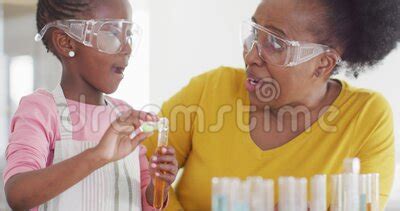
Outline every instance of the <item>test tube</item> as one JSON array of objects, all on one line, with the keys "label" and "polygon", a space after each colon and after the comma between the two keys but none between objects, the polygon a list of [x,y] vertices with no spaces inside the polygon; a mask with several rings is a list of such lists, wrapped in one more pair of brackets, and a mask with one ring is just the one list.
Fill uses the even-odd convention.
[{"label": "test tube", "polygon": [[342,175],[332,175],[331,178],[331,198],[330,211],[344,211],[343,208],[343,180]]},{"label": "test tube", "polygon": [[248,177],[247,180],[250,184],[250,210],[253,211],[260,211],[258,210],[267,211],[274,211],[274,184],[273,180],[269,179],[264,180],[262,177]]},{"label": "test tube", "polygon": [[238,203],[240,196],[239,197],[241,186],[241,180],[238,178],[229,178],[229,210],[232,211],[238,208]]},{"label": "test tube", "polygon": [[360,199],[360,211],[367,211],[367,205],[368,201],[371,202],[370,199],[371,199],[370,195],[368,198],[368,185],[369,187],[368,180],[368,175],[364,174],[363,174],[359,176],[359,181]]},{"label": "test tube", "polygon": [[271,179],[267,179],[265,180],[264,180],[265,198],[265,206],[264,204],[265,211],[273,211],[275,210],[274,193],[274,181]]},{"label": "test tube", "polygon": [[[160,118],[159,122],[158,123],[158,133],[159,131],[158,138],[158,146],[156,150],[156,153],[161,153],[162,146],[163,147],[168,145],[168,142],[169,122],[167,118]],[[154,203],[154,208],[159,209],[163,208],[163,204],[165,199],[164,191],[165,187],[165,181],[162,180],[155,176],[154,181],[154,198],[153,205]]]},{"label": "test tube", "polygon": [[248,181],[243,181],[245,182],[241,182],[238,196],[239,196],[235,204],[233,211],[250,211],[250,182]]},{"label": "test tube", "polygon": [[307,179],[305,178],[298,178],[300,179],[296,179],[295,190],[295,195],[296,193],[295,200],[295,205],[296,211],[306,211],[308,210],[307,201]]},{"label": "test tube", "polygon": [[279,185],[279,211],[295,211],[295,178],[293,177],[281,177],[278,179]]},{"label": "test tube", "polygon": [[229,188],[227,180],[227,178],[218,178],[214,177],[213,179],[212,177],[212,211],[228,211],[228,198]]},{"label": "test tube", "polygon": [[252,211],[261,210],[265,210],[264,204],[265,192],[266,191],[264,188],[264,181],[262,177],[248,177],[247,180],[250,184],[250,199],[251,197],[250,204],[250,210]]},{"label": "test tube", "polygon": [[369,179],[370,177],[371,190],[371,211],[379,211],[380,208],[379,203],[380,190],[379,181],[379,174],[375,173],[374,174],[370,174]]},{"label": "test tube", "polygon": [[344,210],[347,211],[359,211],[359,204],[360,206],[359,197],[359,174],[347,173],[348,174],[343,174],[343,188],[344,206]]},{"label": "test tube", "polygon": [[326,175],[316,175],[312,177],[311,182],[311,202],[310,211],[316,211],[327,210],[326,201]]}]

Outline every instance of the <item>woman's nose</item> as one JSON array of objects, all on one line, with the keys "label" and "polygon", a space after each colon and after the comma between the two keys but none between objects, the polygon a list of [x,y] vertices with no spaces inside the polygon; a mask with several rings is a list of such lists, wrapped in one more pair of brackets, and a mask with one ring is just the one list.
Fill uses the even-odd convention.
[{"label": "woman's nose", "polygon": [[254,65],[261,66],[264,62],[260,56],[259,53],[259,49],[260,51],[257,41],[253,41],[248,51],[246,52],[245,50],[244,55],[244,60],[247,66]]}]

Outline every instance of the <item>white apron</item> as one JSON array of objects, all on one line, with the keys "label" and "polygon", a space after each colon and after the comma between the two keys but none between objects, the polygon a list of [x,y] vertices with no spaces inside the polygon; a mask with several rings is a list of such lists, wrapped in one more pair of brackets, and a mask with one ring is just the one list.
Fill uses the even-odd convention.
[{"label": "white apron", "polygon": [[[106,165],[98,169],[82,180],[59,195],[39,207],[39,211],[134,211],[142,211],[141,202],[140,167],[139,158],[139,146],[133,152],[123,159]],[[54,159],[52,164],[55,164],[72,157],[84,151],[97,145],[98,140],[78,141],[72,139],[72,126],[67,101],[59,84],[52,94],[56,103],[60,122],[60,129],[61,140],[55,142]],[[110,100],[106,100],[109,106],[115,107]]]}]

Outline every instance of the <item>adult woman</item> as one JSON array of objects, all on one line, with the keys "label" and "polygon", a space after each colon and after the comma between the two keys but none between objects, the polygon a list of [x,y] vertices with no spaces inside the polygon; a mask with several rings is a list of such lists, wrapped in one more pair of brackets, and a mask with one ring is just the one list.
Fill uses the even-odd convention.
[{"label": "adult woman", "polygon": [[[359,157],[361,161],[361,172],[378,172],[381,177],[381,209],[385,205],[392,185],[394,162],[394,143],[392,117],[389,105],[381,95],[371,91],[355,88],[343,81],[330,79],[337,68],[337,64],[342,60],[356,76],[364,68],[371,66],[382,60],[395,46],[400,37],[400,5],[398,1],[320,0],[297,1],[293,0],[263,0],[259,5],[251,21],[245,22],[242,32],[246,70],[222,67],[194,78],[189,84],[162,106],[162,115],[169,117],[172,123],[171,127],[170,142],[176,149],[179,166],[184,168],[183,174],[175,193],[171,196],[170,210],[210,210],[210,181],[213,176],[234,176],[243,178],[254,175],[276,179],[280,176],[310,177],[316,174],[332,174],[342,172],[342,161],[348,157]],[[156,143],[154,139],[144,144],[152,151],[155,147]]]}]

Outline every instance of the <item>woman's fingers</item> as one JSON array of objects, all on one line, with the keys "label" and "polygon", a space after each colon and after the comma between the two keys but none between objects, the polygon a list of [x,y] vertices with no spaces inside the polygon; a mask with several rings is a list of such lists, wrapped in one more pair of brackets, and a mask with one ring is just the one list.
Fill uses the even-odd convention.
[{"label": "woman's fingers", "polygon": [[162,174],[158,172],[157,173],[156,171],[155,176],[158,178],[165,181],[166,183],[170,185],[174,182],[175,178],[175,175],[167,174]]},{"label": "woman's fingers", "polygon": [[151,158],[151,162],[154,163],[158,164],[159,163],[170,163],[177,166],[177,161],[175,157],[176,156],[169,155],[165,155],[167,156],[162,156],[156,157],[158,156],[152,156]]},{"label": "woman's fingers", "polygon": [[172,164],[163,164],[157,163],[159,164],[153,163],[151,163],[150,167],[152,168],[155,173],[167,173],[173,175],[175,175],[176,174],[178,170],[176,166]]},{"label": "woman's fingers", "polygon": [[130,125],[134,127],[135,128],[139,128],[141,125],[143,121],[158,121],[158,117],[155,115],[147,112],[134,110],[135,109],[131,109],[125,112],[114,121],[113,126],[118,132],[119,128],[125,126]]},{"label": "woman's fingers", "polygon": [[165,146],[167,147],[162,147],[160,151],[159,149],[158,155],[171,155],[175,156],[175,150],[174,148],[170,146]]}]

